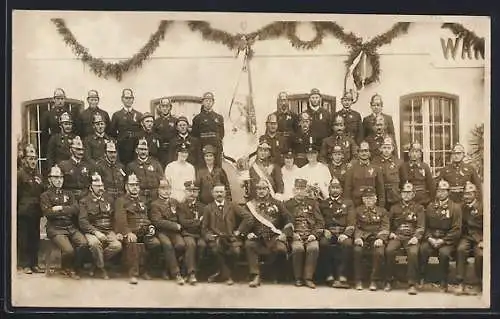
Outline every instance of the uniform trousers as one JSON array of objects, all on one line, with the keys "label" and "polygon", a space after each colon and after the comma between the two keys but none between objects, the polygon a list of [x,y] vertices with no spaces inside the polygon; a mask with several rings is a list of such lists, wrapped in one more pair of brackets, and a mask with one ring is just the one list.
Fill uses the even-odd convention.
[{"label": "uniform trousers", "polygon": [[317,240],[307,242],[305,238],[303,239],[294,238],[292,242],[292,254],[293,270],[295,279],[298,280],[304,279],[305,280],[312,280],[316,269],[318,256],[319,256],[319,244]]},{"label": "uniform trousers", "polygon": [[440,272],[439,277],[442,283],[447,283],[448,279],[449,265],[451,257],[455,250],[454,245],[448,245],[444,244],[438,248],[434,248],[428,241],[425,241],[420,244],[419,254],[420,252],[420,278],[423,279],[425,278],[426,270],[429,258],[432,254],[437,252],[439,261],[439,266]]},{"label": "uniform trousers", "polygon": [[413,245],[408,244],[408,239],[391,239],[388,243],[385,251],[386,255],[386,279],[389,281],[393,281],[395,272],[396,264],[396,255],[402,246],[407,255],[407,280],[410,285],[414,285],[418,280],[418,264],[419,244]]},{"label": "uniform trousers", "polygon": [[459,283],[463,282],[465,276],[467,261],[467,259],[470,255],[472,251],[475,259],[474,263],[474,267],[475,273],[478,279],[482,280],[483,254],[483,249],[478,247],[478,243],[470,238],[462,238],[459,243],[457,249],[457,261],[456,259],[457,267],[457,279]]},{"label": "uniform trousers", "polygon": [[188,247],[184,239],[179,233],[169,233],[159,232],[158,237],[162,250],[165,260],[165,270],[169,271],[171,275],[176,275],[180,273],[180,270],[177,259],[176,254],[179,255],[184,253],[189,248],[191,254],[191,250],[196,249],[196,247],[193,248],[191,245]]},{"label": "uniform trousers", "polygon": [[102,241],[98,239],[98,237],[92,234],[86,233],[85,236],[88,242],[90,251],[91,251],[94,261],[96,267],[101,269],[104,268],[104,262],[109,260],[116,255],[122,250],[122,246],[121,242],[117,238],[115,232],[111,231],[106,232],[104,231],[102,232],[106,235],[106,239]]},{"label": "uniform trousers", "polygon": [[38,255],[40,244],[40,216],[28,215],[17,215],[17,244],[18,266],[31,268],[37,266],[38,266]]},{"label": "uniform trousers", "polygon": [[332,235],[330,239],[324,237],[320,239],[319,246],[320,252],[319,256],[320,260],[320,265],[324,265],[327,277],[331,275],[337,278],[340,276],[347,277],[347,274],[352,264],[353,242],[352,238],[347,238],[339,243],[336,235]]},{"label": "uniform trousers", "polygon": [[188,274],[195,273],[197,268],[196,266],[198,262],[202,259],[206,249],[206,243],[203,239],[190,236],[185,236],[183,237],[185,244],[184,261],[186,269]]},{"label": "uniform trousers", "polygon": [[130,243],[124,238],[124,253],[125,263],[128,269],[129,276],[138,276],[139,270],[140,265],[151,266],[151,260],[153,256],[157,253],[160,248],[160,243],[159,239],[153,236],[138,236],[136,243]]},{"label": "uniform trousers", "polygon": [[237,257],[241,254],[241,250],[242,242],[237,239],[231,239],[220,237],[214,240],[209,240],[207,243],[210,254],[215,257],[217,266],[219,271],[222,278],[230,278]]},{"label": "uniform trousers", "polygon": [[76,270],[82,266],[84,254],[84,249],[88,249],[88,243],[84,235],[80,231],[73,227],[60,228],[56,229],[48,226],[47,232],[50,239],[61,251],[61,265],[64,270],[72,269]]},{"label": "uniform trousers", "polygon": [[287,250],[286,242],[279,241],[275,238],[268,239],[258,238],[259,239],[246,240],[245,247],[249,269],[251,275],[260,275],[259,260],[259,255],[265,255],[270,256],[269,263],[274,265],[274,263],[279,255],[286,256]]},{"label": "uniform trousers", "polygon": [[362,281],[364,268],[363,257],[367,255],[371,255],[371,263],[372,261],[370,276],[370,281],[377,281],[382,279],[382,270],[384,262],[385,252],[385,244],[379,247],[375,247],[374,243],[376,239],[375,236],[371,236],[366,239],[363,239],[363,246],[354,245],[354,273],[355,281]]}]

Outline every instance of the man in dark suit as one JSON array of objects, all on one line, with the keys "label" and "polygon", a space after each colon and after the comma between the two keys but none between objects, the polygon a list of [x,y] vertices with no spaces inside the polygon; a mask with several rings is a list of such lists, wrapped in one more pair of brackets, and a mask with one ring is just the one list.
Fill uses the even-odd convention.
[{"label": "man in dark suit", "polygon": [[363,124],[364,138],[371,135],[375,133],[375,129],[374,128],[375,124],[375,120],[378,115],[384,116],[384,121],[386,125],[386,129],[387,133],[393,136],[395,134],[393,121],[391,116],[386,114],[382,112],[383,106],[382,96],[376,94],[371,97],[370,105],[373,113],[367,116],[363,120]]}]

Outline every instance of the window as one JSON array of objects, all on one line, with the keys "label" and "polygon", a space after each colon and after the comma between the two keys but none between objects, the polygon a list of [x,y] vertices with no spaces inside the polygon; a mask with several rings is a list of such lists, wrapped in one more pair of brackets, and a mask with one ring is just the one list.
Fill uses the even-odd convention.
[{"label": "window", "polygon": [[[43,98],[45,99],[40,99],[29,101],[22,103],[22,114],[23,122],[22,124],[23,140],[35,146],[38,156],[38,170],[40,173],[45,172],[48,168],[44,166],[46,160],[45,155],[47,151],[47,141],[44,141],[41,137],[41,120],[45,114],[45,113],[49,111],[51,103],[54,100],[51,98]],[[66,98],[66,105],[69,107],[70,111],[74,108],[83,109],[84,105],[83,101]]]},{"label": "window", "polygon": [[[288,96],[290,103],[290,108],[293,113],[299,114],[306,110],[308,104],[309,98],[309,94],[292,94]],[[335,113],[336,104],[336,100],[335,96],[321,94],[322,98],[322,107],[328,110],[333,114]]]},{"label": "window", "polygon": [[[171,100],[172,104],[172,109],[171,113],[175,116],[184,116],[188,118],[190,124],[191,126],[193,117],[199,113],[201,109],[202,98],[194,96],[182,96],[166,96]],[[161,98],[158,98],[151,101],[150,106],[151,113],[157,118],[158,116],[158,106],[160,102]]]},{"label": "window", "polygon": [[414,141],[421,143],[423,150],[423,160],[430,165],[432,173],[435,175],[438,170],[446,165],[450,160],[451,152],[453,145],[459,141],[459,123],[458,96],[444,93],[418,93],[401,97],[400,104],[401,157],[407,160],[410,143]]}]

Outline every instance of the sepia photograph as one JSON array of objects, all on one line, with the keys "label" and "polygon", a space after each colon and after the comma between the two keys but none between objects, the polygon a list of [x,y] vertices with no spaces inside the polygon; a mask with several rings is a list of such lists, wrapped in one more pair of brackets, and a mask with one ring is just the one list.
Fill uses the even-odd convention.
[{"label": "sepia photograph", "polygon": [[12,32],[11,303],[13,307],[216,309],[484,309],[490,307],[490,129],[490,17],[484,16],[187,12],[51,11],[13,10]]}]

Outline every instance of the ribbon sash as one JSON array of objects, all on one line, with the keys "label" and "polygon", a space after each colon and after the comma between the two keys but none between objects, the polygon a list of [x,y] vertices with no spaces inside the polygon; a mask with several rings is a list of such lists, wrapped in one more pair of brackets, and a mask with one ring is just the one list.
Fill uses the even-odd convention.
[{"label": "ribbon sash", "polygon": [[246,204],[253,216],[262,224],[266,226],[271,229],[271,231],[278,235],[280,235],[283,233],[278,229],[268,220],[264,217],[258,213],[256,208],[252,201],[250,201],[246,203]]},{"label": "ribbon sash", "polygon": [[266,174],[264,173],[256,163],[255,164],[254,162],[252,166],[260,178],[264,180],[268,183],[269,187],[270,195],[274,198],[276,198],[276,194],[270,181]]}]

